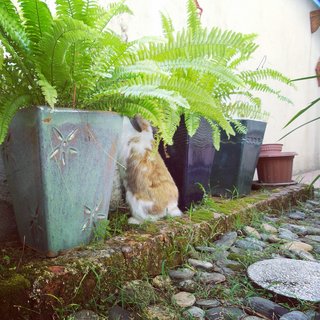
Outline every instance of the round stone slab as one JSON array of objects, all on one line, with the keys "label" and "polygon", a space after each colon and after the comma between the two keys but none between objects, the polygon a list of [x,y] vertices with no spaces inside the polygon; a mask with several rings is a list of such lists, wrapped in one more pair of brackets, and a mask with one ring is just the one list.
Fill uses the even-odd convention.
[{"label": "round stone slab", "polygon": [[288,297],[315,302],[320,302],[320,263],[317,262],[280,258],[272,259],[260,261],[253,264],[246,270],[250,279],[258,285],[275,293]]}]

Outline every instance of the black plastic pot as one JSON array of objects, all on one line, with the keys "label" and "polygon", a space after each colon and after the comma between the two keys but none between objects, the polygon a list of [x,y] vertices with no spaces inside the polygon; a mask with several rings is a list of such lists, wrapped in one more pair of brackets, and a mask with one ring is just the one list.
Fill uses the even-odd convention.
[{"label": "black plastic pot", "polygon": [[228,197],[246,195],[250,193],[254,174],[258,159],[260,149],[263,139],[266,127],[266,122],[254,120],[241,120],[240,122],[247,127],[247,133],[234,135],[228,140],[226,135],[222,135],[220,150],[216,151],[210,178],[211,193],[214,195],[220,195]]},{"label": "black plastic pot", "polygon": [[182,119],[173,139],[174,143],[172,146],[167,146],[165,150],[164,150],[163,146],[160,146],[160,152],[179,190],[179,208],[182,210],[189,208],[192,202],[196,202],[202,199],[204,193],[203,190],[209,191],[209,182],[215,151],[212,141],[212,131],[210,126],[206,120],[202,118],[199,128],[193,137],[189,136],[186,129],[183,118]]}]

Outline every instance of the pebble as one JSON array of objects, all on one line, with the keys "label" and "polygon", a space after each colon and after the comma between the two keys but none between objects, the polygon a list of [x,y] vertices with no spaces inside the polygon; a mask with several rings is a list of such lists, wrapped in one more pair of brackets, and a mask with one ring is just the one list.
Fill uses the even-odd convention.
[{"label": "pebble", "polygon": [[309,226],[305,227],[306,229],[306,234],[309,235],[316,235],[320,236],[320,228]]},{"label": "pebble", "polygon": [[197,250],[201,252],[212,253],[214,253],[218,250],[214,247],[202,246],[197,246],[196,249]]},{"label": "pebble", "polygon": [[[174,314],[170,309],[162,305],[149,305],[144,311],[144,320],[156,320],[154,319],[161,320],[179,320],[178,315]],[[114,319],[117,320],[122,320],[121,318],[119,319]],[[130,318],[130,320],[132,319],[134,318]]]},{"label": "pebble", "polygon": [[304,220],[306,217],[305,213],[300,211],[292,211],[294,212],[290,212],[288,215],[289,218],[295,220]]},{"label": "pebble", "polygon": [[181,269],[171,270],[169,271],[169,275],[171,279],[176,280],[187,280],[193,278],[193,277],[195,274],[195,272],[188,268],[179,268]]},{"label": "pebble", "polygon": [[306,204],[311,204],[313,206],[319,206],[320,204],[320,202],[318,201],[312,200],[308,200],[307,199]]},{"label": "pebble", "polygon": [[287,313],[281,317],[280,318],[279,320],[308,320],[308,317],[303,313],[299,311],[292,311]]},{"label": "pebble", "polygon": [[205,284],[213,283],[216,284],[223,282],[227,279],[226,278],[223,274],[214,272],[215,273],[201,272],[197,272],[196,277],[196,278],[200,283]]},{"label": "pebble", "polygon": [[213,268],[213,264],[210,262],[200,260],[192,259],[188,259],[188,263],[195,268],[207,270],[209,270]]},{"label": "pebble", "polygon": [[228,276],[232,276],[236,273],[233,270],[225,266],[220,266],[222,267],[215,266],[213,270],[214,271]]},{"label": "pebble", "polygon": [[240,309],[235,307],[215,307],[217,308],[212,308],[206,311],[206,319],[211,320],[222,320],[220,319],[229,320],[236,320],[241,319],[246,315],[243,310]]},{"label": "pebble", "polygon": [[265,220],[271,223],[276,223],[279,219],[279,218],[272,216],[265,216],[264,219]]},{"label": "pebble", "polygon": [[[199,246],[190,255],[188,261],[190,268],[181,268],[169,271],[169,277],[163,276],[158,276],[152,279],[152,285],[156,288],[168,291],[174,303],[182,309],[163,306],[154,303],[159,301],[150,300],[149,306],[144,309],[145,320],[176,320],[180,319],[217,320],[223,319],[230,320],[238,319],[255,320],[269,319],[292,320],[320,320],[319,314],[314,317],[315,312],[311,311],[303,313],[297,310],[293,312],[270,300],[259,297],[249,297],[244,305],[252,310],[251,314],[257,314],[258,316],[249,315],[242,310],[242,306],[237,307],[232,305],[232,301],[228,301],[228,294],[225,290],[226,299],[220,302],[220,297],[213,294],[200,295],[206,299],[196,299],[200,290],[206,290],[209,294],[218,288],[216,284],[226,281],[227,278],[244,271],[244,266],[237,261],[242,261],[249,253],[244,250],[262,251],[270,243],[280,243],[281,247],[277,250],[278,246],[274,246],[273,258],[280,258],[279,254],[288,256],[292,259],[299,259],[318,262],[316,253],[320,254],[320,225],[314,215],[296,210],[292,211],[281,217],[282,219],[265,217],[265,221],[270,221],[270,223],[262,223],[258,229],[246,225],[242,230],[246,237],[240,239],[235,231],[228,232],[212,243],[207,246]],[[109,319],[129,320],[132,315],[126,310],[118,306],[113,306],[109,311]],[[290,220],[288,218],[295,220],[297,224],[291,223],[282,223],[280,227],[276,228],[272,224]],[[111,318],[110,311],[114,309],[116,317]],[[303,224],[309,223],[309,226],[299,224],[299,220],[305,220]],[[258,252],[249,252],[253,255],[261,254]],[[320,208],[320,202],[316,204]],[[309,252],[313,250],[314,255]],[[86,318],[74,318],[78,319],[88,319]],[[249,313],[248,309],[244,309]]]},{"label": "pebble", "polygon": [[299,252],[299,250],[295,251],[297,250],[292,250],[292,251],[298,258],[309,261],[317,261],[311,253],[304,251],[300,250]]},{"label": "pebble", "polygon": [[234,271],[238,271],[243,270],[243,265],[240,263],[236,261],[227,259],[227,260],[219,262],[217,262],[217,266],[223,268],[225,267]]},{"label": "pebble", "polygon": [[214,299],[200,299],[196,301],[196,305],[201,308],[203,309],[207,309],[217,307],[221,305],[221,304],[218,300]]},{"label": "pebble", "polygon": [[[260,242],[264,244],[262,245],[259,243],[251,241],[256,239],[244,238],[246,239],[241,239],[236,241],[235,245],[240,248],[244,249],[249,250],[263,251],[263,249],[266,245],[261,241]],[[258,239],[257,241],[259,241]]]},{"label": "pebble", "polygon": [[297,225],[293,224],[284,224],[282,225],[281,226],[281,227],[289,230],[293,232],[298,234],[299,235],[306,235],[307,233],[307,228],[304,226]]},{"label": "pebble", "polygon": [[278,318],[289,312],[289,310],[274,302],[264,298],[258,297],[249,297],[245,302],[246,306],[250,308],[254,311],[268,318],[269,319],[273,319],[276,317]]},{"label": "pebble", "polygon": [[198,307],[194,306],[190,308],[183,312],[183,316],[187,318],[190,317],[192,317],[192,319],[203,320],[205,319],[205,311]]},{"label": "pebble", "polygon": [[320,313],[317,312],[313,310],[309,310],[305,312],[306,316],[307,316],[308,320],[320,320]]},{"label": "pebble", "polygon": [[229,251],[224,250],[224,248],[218,248],[215,253],[211,253],[210,256],[210,257],[212,260],[213,261],[219,261],[227,259],[228,255],[229,255]]},{"label": "pebble", "polygon": [[155,290],[151,284],[149,282],[140,280],[134,280],[126,283],[121,289],[121,297],[122,301],[126,304],[132,305],[136,305],[136,304],[138,300],[140,305],[146,306],[152,303],[155,303],[157,299],[156,295]]},{"label": "pebble", "polygon": [[309,244],[298,241],[291,241],[293,242],[289,242],[281,246],[281,249],[293,251],[305,251],[307,252],[312,251],[313,247],[310,245]]},{"label": "pebble", "polygon": [[237,234],[235,231],[231,231],[226,233],[218,240],[213,243],[218,247],[222,247],[226,250],[230,248],[235,242],[237,238]]},{"label": "pebble", "polygon": [[[132,316],[130,312],[124,309],[117,305],[115,305],[109,309],[108,314],[108,319],[113,320],[128,320],[132,319]],[[100,317],[96,318],[99,319],[99,318]],[[93,317],[92,320],[94,319]],[[91,320],[91,318],[89,319]]]},{"label": "pebble", "polygon": [[316,244],[318,245],[313,245],[314,248],[313,249],[314,252],[320,255],[320,245]]},{"label": "pebble", "polygon": [[195,296],[191,293],[182,291],[174,295],[173,295],[172,299],[174,303],[183,308],[190,307],[194,305],[196,301],[196,300]]},{"label": "pebble", "polygon": [[263,233],[262,235],[261,233],[261,237],[263,241],[266,241],[270,243],[277,243],[282,241],[279,237],[274,234],[267,234]]},{"label": "pebble", "polygon": [[276,228],[273,226],[267,223],[262,223],[261,225],[261,229],[265,232],[275,234],[278,232],[277,228]]},{"label": "pebble", "polygon": [[152,279],[152,285],[157,288],[160,289],[169,289],[172,285],[171,279],[170,278],[166,276],[158,275]]},{"label": "pebble", "polygon": [[259,239],[261,239],[261,236],[259,232],[254,228],[250,226],[245,226],[243,229],[243,231],[246,236],[253,237]]},{"label": "pebble", "polygon": [[294,241],[292,240],[295,240],[299,238],[297,234],[294,233],[288,229],[283,228],[279,228],[279,232],[278,237],[282,239]]},{"label": "pebble", "polygon": [[74,320],[97,320],[99,319],[99,315],[98,315],[94,312],[90,310],[82,310],[77,312],[72,315]]},{"label": "pebble", "polygon": [[195,281],[191,279],[186,279],[188,280],[184,280],[178,283],[177,286],[180,290],[193,293],[197,290],[198,286],[198,285]]}]

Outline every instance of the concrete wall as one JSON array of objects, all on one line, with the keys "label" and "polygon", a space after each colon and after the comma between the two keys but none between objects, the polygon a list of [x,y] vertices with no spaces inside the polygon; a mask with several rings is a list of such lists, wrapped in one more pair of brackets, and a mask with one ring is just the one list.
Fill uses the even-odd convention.
[{"label": "concrete wall", "polygon": [[[246,33],[254,33],[258,35],[257,42],[260,46],[251,62],[251,67],[257,67],[265,56],[267,58],[264,67],[269,67],[279,70],[292,79],[314,74],[315,66],[320,56],[320,29],[315,33],[311,35],[309,13],[317,8],[312,0],[271,0],[267,1],[257,0],[198,0],[199,4],[203,8],[202,21],[204,25],[209,27],[218,26],[224,29],[230,29]],[[117,18],[113,22],[113,28],[131,40],[144,36],[161,36],[161,30],[160,11],[167,13],[172,18],[177,31],[186,23],[186,0],[127,0],[127,3],[134,13],[134,16],[124,16]],[[284,94],[294,102],[293,106],[285,104],[270,96],[263,96],[263,108],[271,112],[265,136],[265,143],[275,142],[288,131],[282,129],[285,123],[301,108],[320,95],[320,90],[315,79],[307,81],[296,83],[296,89],[284,88]],[[320,122],[317,122],[303,129],[299,130],[283,140],[284,146],[284,151],[295,151],[299,153],[295,160],[294,167],[295,174],[320,168],[320,146],[318,141]],[[294,124],[290,128],[320,115],[320,105]],[[110,2],[101,0],[103,4]]]}]

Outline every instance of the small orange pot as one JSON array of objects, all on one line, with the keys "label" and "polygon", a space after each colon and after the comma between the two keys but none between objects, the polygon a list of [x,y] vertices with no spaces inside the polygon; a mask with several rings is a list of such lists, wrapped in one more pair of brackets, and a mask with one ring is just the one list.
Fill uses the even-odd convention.
[{"label": "small orange pot", "polygon": [[292,182],[292,176],[293,162],[294,158],[297,153],[293,152],[284,152],[275,151],[271,152],[264,152],[260,154],[257,166],[257,170],[259,183],[288,183]]}]

